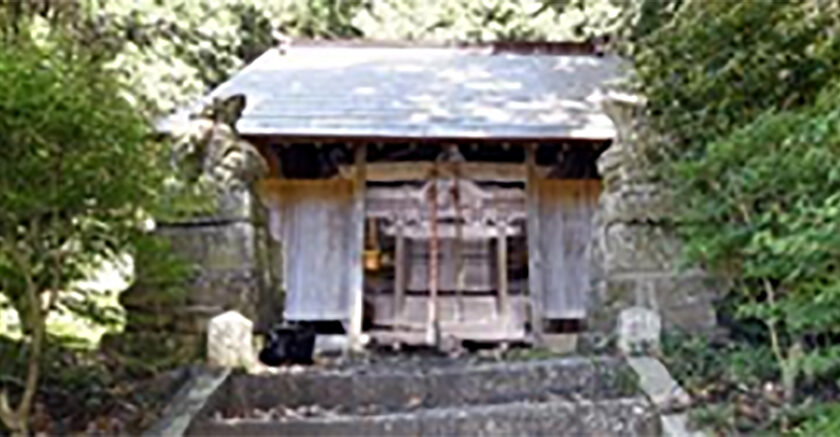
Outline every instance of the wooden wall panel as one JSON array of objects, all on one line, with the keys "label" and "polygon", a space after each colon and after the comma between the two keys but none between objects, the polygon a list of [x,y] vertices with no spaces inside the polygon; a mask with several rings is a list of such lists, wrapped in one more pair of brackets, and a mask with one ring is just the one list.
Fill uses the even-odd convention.
[{"label": "wooden wall panel", "polygon": [[541,179],[538,173],[536,165],[536,157],[537,143],[526,146],[526,166],[527,174],[526,191],[527,197],[526,201],[527,207],[527,228],[528,266],[529,276],[528,280],[529,298],[531,305],[531,328],[536,345],[542,345],[544,329],[543,319],[544,313],[543,277],[542,272],[542,250],[540,250],[540,193],[539,184]]},{"label": "wooden wall panel", "polygon": [[270,226],[273,236],[281,241],[284,249],[283,264],[283,276],[286,295],[284,314],[285,320],[349,320],[354,307],[352,294],[356,263],[350,262],[360,250],[362,232],[354,227],[361,226],[361,220],[351,220],[358,212],[354,202],[354,182],[342,179],[322,180],[287,180],[275,179],[262,182],[260,189],[270,211]]},{"label": "wooden wall panel", "polygon": [[[463,314],[458,312],[457,296],[443,295],[438,298],[439,319],[444,334],[454,334],[463,328],[472,327],[484,334],[474,333],[462,337],[470,339],[502,340],[515,336],[524,335],[526,322],[528,318],[528,302],[526,296],[510,296],[511,305],[507,320],[498,311],[496,298],[492,296],[464,296]],[[387,295],[376,295],[366,297],[372,308],[373,323],[378,327],[394,327],[405,330],[424,330],[427,317],[429,296],[411,295],[405,297],[405,317],[398,322],[390,317],[393,312],[393,300]]]},{"label": "wooden wall panel", "polygon": [[585,318],[586,294],[590,286],[590,263],[588,255],[594,216],[600,191],[600,180],[576,180],[542,179],[538,182],[540,234],[539,248],[541,252],[542,268],[543,317],[547,319],[580,319]]}]

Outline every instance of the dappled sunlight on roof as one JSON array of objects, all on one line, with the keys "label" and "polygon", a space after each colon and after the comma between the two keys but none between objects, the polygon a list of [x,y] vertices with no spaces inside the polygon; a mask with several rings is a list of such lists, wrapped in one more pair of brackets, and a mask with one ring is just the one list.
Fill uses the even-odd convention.
[{"label": "dappled sunlight on roof", "polygon": [[488,50],[471,48],[384,48],[328,47],[293,47],[285,54],[270,50],[212,92],[208,98],[243,93],[247,98],[247,106],[237,126],[242,135],[311,136],[494,138],[575,138],[608,139],[614,135],[612,124],[592,97],[599,87],[619,75],[619,62],[616,58],[578,55],[492,53]]}]

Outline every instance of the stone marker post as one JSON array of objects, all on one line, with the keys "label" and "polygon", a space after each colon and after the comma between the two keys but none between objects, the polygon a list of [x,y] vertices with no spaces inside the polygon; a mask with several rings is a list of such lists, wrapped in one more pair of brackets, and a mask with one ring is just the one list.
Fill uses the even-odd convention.
[{"label": "stone marker post", "polygon": [[207,333],[207,361],[209,365],[217,367],[234,368],[250,368],[256,363],[252,337],[253,323],[248,319],[236,311],[228,311],[211,319],[208,324]]},{"label": "stone marker post", "polygon": [[620,312],[618,319],[617,334],[619,350],[626,355],[645,354],[649,352],[659,351],[660,347],[661,321],[659,314],[647,308],[641,307],[631,307]]}]

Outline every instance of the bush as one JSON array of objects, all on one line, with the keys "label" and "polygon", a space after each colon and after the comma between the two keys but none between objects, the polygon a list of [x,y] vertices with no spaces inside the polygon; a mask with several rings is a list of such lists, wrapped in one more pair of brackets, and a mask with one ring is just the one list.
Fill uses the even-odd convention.
[{"label": "bush", "polygon": [[[0,92],[0,143],[4,151],[4,159],[0,160],[0,262],[0,290],[14,306],[22,322],[28,358],[26,383],[17,408],[12,409],[4,392],[0,392],[0,419],[14,432],[25,434],[39,374],[41,353],[45,339],[45,320],[49,312],[60,306],[59,294],[84,275],[87,267],[130,250],[142,235],[145,217],[157,210],[164,179],[168,175],[165,146],[150,141],[149,124],[125,98],[125,89],[95,56],[57,33],[37,45],[25,37],[0,48],[0,77],[4,78]],[[84,303],[93,296],[77,289],[78,302],[64,307],[84,311],[95,306]]]},{"label": "bush", "polygon": [[774,0],[754,0],[746,2],[691,0],[669,0],[670,8],[649,8],[646,15],[632,23],[643,28],[628,33],[635,36],[628,49],[634,63],[637,87],[648,98],[650,119],[658,131],[667,136],[667,145],[677,158],[702,156],[704,145],[745,125],[770,109],[783,110],[812,104],[822,88],[837,75],[834,66],[840,62],[840,3],[831,1],[809,0],[793,2],[778,2]]},{"label": "bush", "polygon": [[631,51],[635,66],[637,87],[650,101],[646,114],[659,139],[660,174],[679,200],[676,218],[688,258],[731,280],[730,300],[735,303],[736,315],[744,320],[760,320],[766,328],[766,344],[776,359],[787,401],[794,401],[795,387],[803,375],[812,378],[833,373],[840,364],[840,349],[836,344],[840,330],[840,282],[837,275],[840,253],[840,172],[835,165],[840,159],[840,77],[834,67],[840,60],[840,3],[811,0],[781,3],[770,0],[743,2],[714,2],[692,0],[671,2],[676,7],[651,28],[641,29]]}]

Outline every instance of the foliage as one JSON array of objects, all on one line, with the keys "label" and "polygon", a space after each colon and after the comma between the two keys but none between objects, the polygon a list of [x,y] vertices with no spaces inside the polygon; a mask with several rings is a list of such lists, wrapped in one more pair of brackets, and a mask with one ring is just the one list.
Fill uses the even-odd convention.
[{"label": "foliage", "polygon": [[836,435],[840,434],[840,404],[834,403],[822,404],[811,408],[798,426],[794,427],[794,434],[800,436],[823,436]]},{"label": "foliage", "polygon": [[720,390],[729,384],[741,383],[745,385],[759,385],[764,381],[771,379],[778,370],[768,348],[751,346],[718,338],[711,338],[703,336],[695,336],[685,333],[676,332],[664,335],[662,343],[664,359],[669,369],[686,389],[700,399],[710,396],[713,391]]},{"label": "foliage", "polygon": [[786,402],[795,400],[795,386],[802,380],[833,374],[840,365],[840,350],[835,341],[840,330],[840,284],[837,277],[840,248],[840,174],[836,167],[840,153],[840,78],[835,67],[840,60],[840,2],[815,0],[781,3],[770,0],[743,2],[713,2],[689,0],[670,2],[666,13],[647,13],[647,21],[638,21],[627,49],[635,63],[635,87],[648,98],[647,118],[654,132],[662,179],[669,182],[677,200],[677,218],[689,258],[732,280],[730,290],[741,320],[760,320],[766,329],[765,343],[776,359]]},{"label": "foliage", "polygon": [[835,1],[812,0],[780,3],[773,0],[758,0],[746,2],[687,0],[682,2],[671,0],[668,8],[643,15],[647,19],[638,21],[631,46],[638,88],[648,98],[650,118],[657,130],[668,135],[668,142],[678,149],[673,152],[679,155],[690,152],[700,155],[703,145],[746,124],[770,108],[785,109],[812,103],[822,86],[836,74],[833,67],[840,61],[840,38],[837,31],[840,24],[840,4]]},{"label": "foliage", "polygon": [[556,1],[524,0],[513,1],[497,0],[434,0],[430,1],[410,0],[384,0],[370,3],[370,7],[359,10],[353,21],[366,37],[376,39],[460,42],[474,42],[544,40],[577,40],[609,32],[617,21],[619,9],[609,0],[581,0],[560,2]]},{"label": "foliage", "polygon": [[59,291],[66,291],[75,280],[82,279],[89,266],[127,251],[143,235],[145,218],[157,210],[159,191],[167,171],[163,146],[150,141],[147,120],[141,117],[124,97],[124,87],[107,71],[96,57],[57,32],[35,44],[22,33],[15,36],[15,43],[0,47],[0,72],[4,85],[0,91],[0,140],[6,156],[0,163],[0,279],[0,291],[12,302],[20,317],[29,345],[26,383],[17,408],[11,408],[5,395],[0,397],[0,417],[13,432],[26,433],[28,411],[33,401],[45,331],[45,320],[51,311],[61,306],[95,316],[89,299],[93,296],[77,289],[73,299],[59,300]]},{"label": "foliage", "polygon": [[237,0],[221,2],[210,0],[176,0],[163,2],[153,1],[114,0],[90,3],[88,7],[89,26],[97,29],[101,39],[110,41],[115,48],[110,57],[110,66],[125,78],[141,108],[152,114],[171,111],[193,100],[207,89],[220,83],[234,71],[272,45],[271,9],[261,6],[264,2]]},{"label": "foliage", "polygon": [[838,87],[829,87],[814,108],[761,115],[754,121],[730,135],[708,145],[704,159],[675,164],[676,173],[688,180],[684,229],[689,238],[688,253],[719,271],[731,273],[742,301],[739,309],[740,315],[764,320],[770,331],[770,341],[776,355],[783,363],[783,376],[791,386],[800,372],[811,374],[827,372],[840,364],[840,351],[832,340],[839,331],[840,283],[836,275],[840,242],[840,176],[834,164],[840,156],[840,109]]},{"label": "foliage", "polygon": [[277,11],[280,17],[280,27],[292,35],[313,38],[351,38],[363,36],[363,31],[353,23],[355,15],[363,9],[372,8],[374,4],[367,5],[361,0],[345,0],[341,1],[327,0],[286,0],[281,2]]},{"label": "foliage", "polygon": [[691,413],[690,417],[696,426],[714,430],[723,435],[736,434],[754,431],[772,418],[781,414],[778,392],[774,383],[778,368],[770,350],[765,346],[738,342],[722,337],[699,336],[681,332],[670,332],[663,336],[662,347],[663,361],[673,375],[689,393],[697,406]]}]

